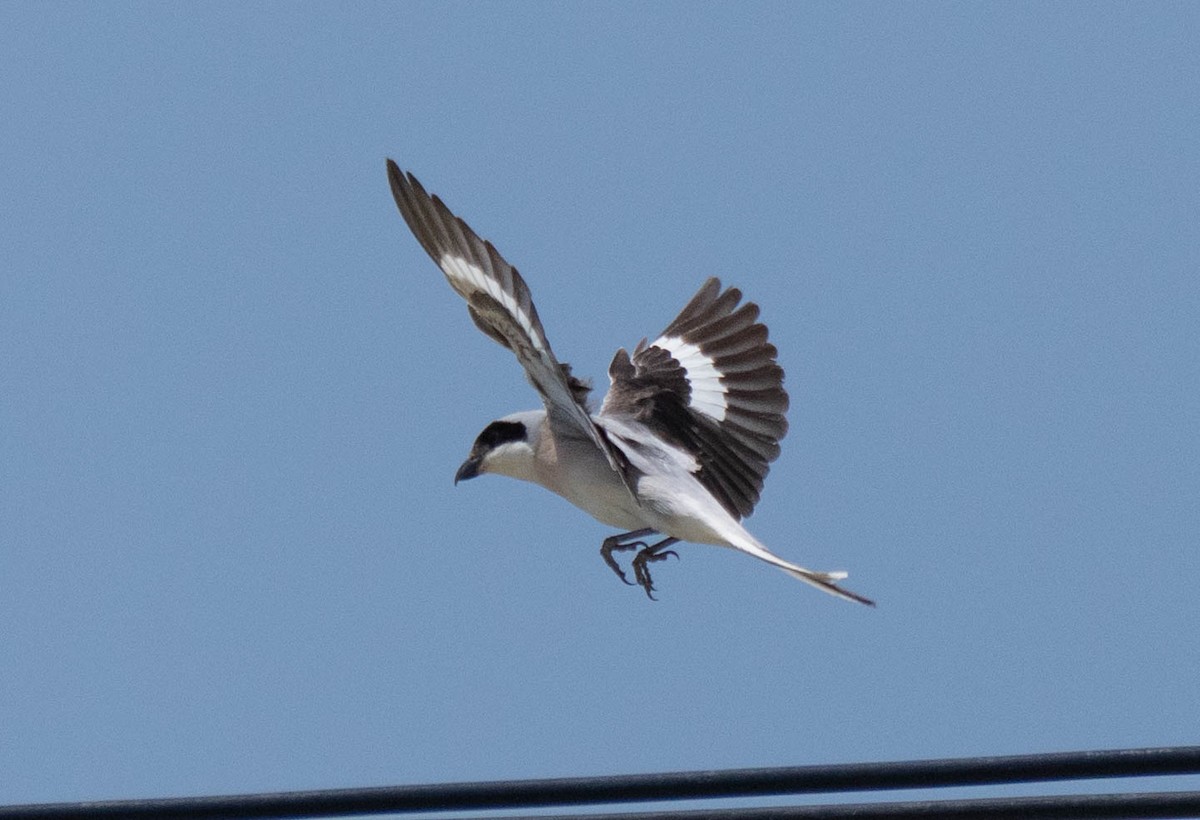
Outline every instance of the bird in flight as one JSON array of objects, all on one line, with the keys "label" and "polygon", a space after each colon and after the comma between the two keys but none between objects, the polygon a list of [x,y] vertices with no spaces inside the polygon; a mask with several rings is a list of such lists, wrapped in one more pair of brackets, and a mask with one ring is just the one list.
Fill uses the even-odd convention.
[{"label": "bird in flight", "polygon": [[678,554],[669,547],[681,541],[721,546],[744,552],[839,598],[874,606],[872,601],[838,585],[847,573],[813,571],[787,561],[768,550],[740,522],[752,513],[787,426],[788,397],[782,385],[783,373],[754,303],[740,304],[741,292],[710,277],[654,342],[641,341],[631,353],[619,348],[609,366],[610,388],[598,412],[588,409],[589,384],[574,376],[553,354],[525,281],[488,241],[483,240],[438,197],[429,195],[415,177],[387,160],[390,188],[406,224],[466,304],[472,320],[483,333],[514,353],[545,407],[513,413],[486,425],[455,475],[455,483],[490,472],[536,483],[561,496],[605,524],[623,531],[604,540],[599,552],[621,581],[631,585],[613,553],[637,550],[631,564],[636,583],[653,599],[650,565]]}]

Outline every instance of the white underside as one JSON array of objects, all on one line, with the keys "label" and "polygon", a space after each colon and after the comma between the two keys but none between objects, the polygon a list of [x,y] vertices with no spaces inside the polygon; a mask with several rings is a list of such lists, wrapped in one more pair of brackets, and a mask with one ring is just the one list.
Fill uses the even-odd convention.
[{"label": "white underside", "polygon": [[831,594],[853,600],[862,600],[831,584],[847,576],[844,572],[816,572],[792,563],[772,553],[718,503],[692,472],[696,464],[690,455],[662,443],[634,422],[598,415],[594,420],[624,453],[639,476],[635,488],[637,500],[633,498],[616,472],[609,465],[605,456],[588,440],[581,438],[552,439],[546,426],[537,448],[539,455],[531,469],[504,471],[508,475],[537,483],[562,497],[607,525],[627,532],[647,528],[682,541],[726,547],[747,553]]}]

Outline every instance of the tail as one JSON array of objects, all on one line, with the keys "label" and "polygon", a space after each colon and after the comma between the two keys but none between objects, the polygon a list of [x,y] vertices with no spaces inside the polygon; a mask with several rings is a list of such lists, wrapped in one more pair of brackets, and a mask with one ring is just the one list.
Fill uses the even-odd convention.
[{"label": "tail", "polygon": [[845,600],[856,602],[872,607],[876,606],[874,601],[837,585],[834,581],[843,580],[848,574],[844,572],[820,572],[812,571],[781,560],[779,562],[769,561],[791,576],[807,583],[830,594]]},{"label": "tail", "polygon": [[780,569],[789,575],[837,597],[869,606],[875,607],[874,601],[844,588],[835,583],[847,577],[847,572],[820,572],[810,570],[782,559],[756,542],[751,546],[739,544],[736,548],[748,553]]}]

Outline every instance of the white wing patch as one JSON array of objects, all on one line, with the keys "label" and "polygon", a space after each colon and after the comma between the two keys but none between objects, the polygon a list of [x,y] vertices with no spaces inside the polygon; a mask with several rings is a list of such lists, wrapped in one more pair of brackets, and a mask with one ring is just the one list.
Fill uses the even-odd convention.
[{"label": "white wing patch", "polygon": [[513,295],[505,290],[499,281],[487,275],[483,269],[469,260],[452,254],[445,254],[438,261],[439,266],[450,280],[455,289],[465,298],[469,299],[471,293],[482,291],[497,301],[509,314],[515,318],[536,351],[541,354],[547,353],[544,340],[537,331],[531,318],[521,307]]},{"label": "white wing patch", "polygon": [[595,420],[608,434],[610,441],[614,441],[634,467],[645,474],[661,473],[661,463],[666,462],[672,467],[694,474],[701,468],[695,456],[652,435],[648,435],[645,428],[635,427],[618,418],[610,416],[598,416]]},{"label": "white wing patch", "polygon": [[722,373],[717,369],[713,358],[703,352],[699,346],[677,337],[662,336],[651,344],[664,349],[685,369],[690,390],[689,407],[719,422],[724,420],[728,406],[726,398],[727,389],[721,380]]}]

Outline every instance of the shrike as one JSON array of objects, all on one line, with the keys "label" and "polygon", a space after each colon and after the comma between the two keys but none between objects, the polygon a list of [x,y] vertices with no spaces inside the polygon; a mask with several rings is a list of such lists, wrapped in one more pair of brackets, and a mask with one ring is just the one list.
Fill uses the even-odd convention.
[{"label": "shrike", "polygon": [[835,596],[869,605],[873,602],[838,585],[847,573],[811,571],[774,555],[739,522],[751,514],[787,426],[783,373],[754,303],[739,304],[742,294],[711,277],[653,343],[643,339],[631,353],[619,348],[609,367],[610,389],[598,413],[588,409],[589,384],[577,378],[553,354],[524,279],[501,255],[416,180],[388,159],[388,175],[394,198],[407,225],[467,305],[471,319],[485,334],[514,353],[545,408],[513,413],[490,423],[479,433],[454,482],[491,472],[540,484],[622,533],[603,540],[601,557],[623,582],[630,583],[612,553],[638,549],[632,563],[635,580],[651,598],[654,589],[648,565],[678,554],[668,548],[681,540],[741,550]]}]

